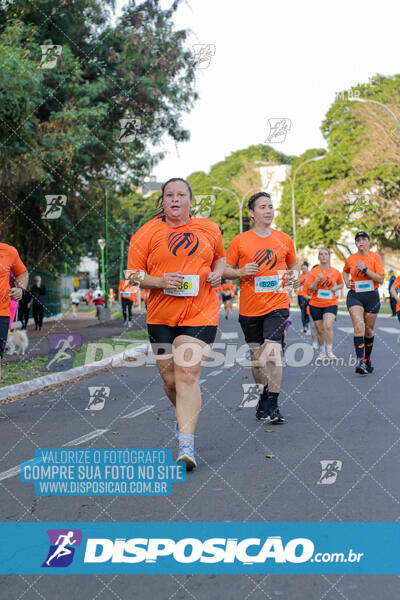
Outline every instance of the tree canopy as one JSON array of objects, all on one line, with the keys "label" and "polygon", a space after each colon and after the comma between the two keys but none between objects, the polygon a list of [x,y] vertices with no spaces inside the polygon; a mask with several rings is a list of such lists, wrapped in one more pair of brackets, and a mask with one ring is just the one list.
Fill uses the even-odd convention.
[{"label": "tree canopy", "polygon": [[[179,2],[175,1],[169,10],[162,10],[159,0],[146,0],[138,5],[130,1],[115,26],[110,23],[109,11],[114,2],[94,0],[64,0],[58,8],[49,0],[19,0],[0,4],[0,112],[1,152],[0,175],[1,239],[16,246],[29,265],[57,271],[65,260],[73,268],[84,254],[90,253],[97,246],[96,239],[104,233],[104,199],[96,177],[105,175],[113,177],[120,187],[127,180],[137,184],[152,168],[161,155],[154,155],[149,148],[167,134],[177,142],[188,139],[189,133],[180,123],[181,114],[190,109],[197,96],[194,90],[194,57],[184,46],[186,31],[174,31],[173,16]],[[130,225],[112,215],[124,213],[117,193],[110,197],[110,232],[117,237],[128,234]],[[46,203],[45,195],[66,195],[67,201],[58,219],[42,219]],[[44,45],[62,46],[54,68],[43,68],[42,49]],[[126,121],[134,123],[133,135],[128,143],[121,142]]]}]

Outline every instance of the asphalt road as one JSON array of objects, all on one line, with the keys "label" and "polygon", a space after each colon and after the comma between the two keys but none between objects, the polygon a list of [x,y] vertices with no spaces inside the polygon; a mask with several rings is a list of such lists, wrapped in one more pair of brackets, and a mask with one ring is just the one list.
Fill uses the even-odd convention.
[{"label": "asphalt road", "polygon": [[[33,484],[21,482],[15,468],[23,461],[33,458],[36,449],[68,446],[84,448],[170,448],[177,452],[173,430],[174,413],[164,394],[154,364],[125,367],[47,392],[0,406],[0,425],[3,454],[0,463],[0,521],[389,521],[398,521],[400,513],[400,480],[398,473],[400,430],[398,321],[392,318],[378,317],[373,358],[376,372],[365,377],[357,375],[348,363],[353,350],[348,314],[339,314],[335,327],[334,351],[341,360],[335,365],[315,366],[310,346],[310,337],[301,333],[299,313],[293,313],[294,322],[287,335],[287,359],[279,404],[287,422],[279,427],[256,421],[254,407],[247,406],[242,387],[252,383],[250,368],[237,363],[238,351],[243,357],[243,337],[237,322],[237,313],[227,321],[222,318],[216,342],[218,355],[202,372],[203,409],[196,436],[197,469],[188,475],[185,483],[174,484],[173,495],[162,497],[39,497],[34,495]],[[201,599],[283,599],[332,600],[338,598],[353,600],[397,598],[400,594],[400,578],[396,576],[187,575],[117,576],[72,575],[66,576],[0,576],[0,598],[61,600],[82,597],[88,600],[148,598]],[[109,386],[110,394],[102,410],[87,410],[90,386]],[[328,485],[319,484],[322,473],[320,460],[342,463],[336,481]],[[222,344],[230,346],[225,353]]]}]

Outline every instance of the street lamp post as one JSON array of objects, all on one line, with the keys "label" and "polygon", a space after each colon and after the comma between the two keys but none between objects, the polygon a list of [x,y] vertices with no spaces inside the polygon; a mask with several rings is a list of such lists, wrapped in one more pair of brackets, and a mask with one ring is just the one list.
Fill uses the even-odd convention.
[{"label": "street lamp post", "polygon": [[294,186],[296,177],[298,170],[306,164],[310,162],[314,162],[325,158],[325,154],[324,156],[319,156],[312,158],[306,160],[299,164],[295,170],[291,179],[291,185],[292,207],[292,219],[293,241],[296,253],[297,252],[296,235],[296,224],[295,205],[295,201]]},{"label": "street lamp post", "polygon": [[[244,232],[243,231],[243,204],[246,197],[249,193],[250,192],[246,192],[246,194],[240,199],[238,195],[232,190],[222,187],[217,186],[213,186],[213,189],[221,191],[225,191],[234,195],[237,201],[239,208],[240,233]],[[257,189],[251,190],[250,193],[254,192],[258,190],[258,187]]]},{"label": "street lamp post", "polygon": [[106,242],[104,238],[101,238],[97,240],[101,250],[101,267],[102,277],[101,275],[102,282],[101,284],[103,289],[105,289],[105,281],[104,262],[104,247],[105,249]]},{"label": "street lamp post", "polygon": [[104,194],[105,204],[105,208],[104,212],[105,216],[105,245],[106,251],[103,256],[103,262],[105,274],[104,281],[105,307],[108,308],[108,251],[109,247],[108,242],[108,193],[111,187],[114,183],[114,180],[112,178],[104,177],[98,177],[97,179],[102,187]]}]

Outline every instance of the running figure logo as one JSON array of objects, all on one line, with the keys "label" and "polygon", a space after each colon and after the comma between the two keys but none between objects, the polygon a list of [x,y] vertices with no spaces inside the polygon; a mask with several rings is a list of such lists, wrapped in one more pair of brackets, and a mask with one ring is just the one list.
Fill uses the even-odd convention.
[{"label": "running figure logo", "polygon": [[338,474],[342,468],[342,461],[338,460],[322,460],[320,461],[322,472],[320,478],[317,484],[335,484]]},{"label": "running figure logo", "polygon": [[105,386],[98,386],[94,387],[88,387],[88,392],[89,390],[90,397],[88,405],[85,410],[102,410],[104,407],[106,399],[108,399],[110,394],[110,388]]},{"label": "running figure logo", "polygon": [[198,218],[209,218],[211,213],[212,208],[215,206],[216,199],[216,195],[195,195],[194,198],[195,202],[192,211],[194,215]]},{"label": "running figure logo", "polygon": [[272,250],[263,248],[265,249],[258,250],[254,256],[254,262],[256,262],[260,268],[263,263],[267,263],[264,265],[270,270],[274,268],[277,262],[277,256]]},{"label": "running figure logo", "polygon": [[134,141],[135,138],[139,130],[140,130],[141,124],[140,118],[134,117],[130,119],[120,119],[121,131],[118,141],[121,143],[128,143]]},{"label": "running figure logo", "polygon": [[61,216],[63,207],[66,205],[67,199],[66,195],[46,195],[45,197],[47,205],[45,210],[42,213],[42,219],[57,219]]},{"label": "running figure logo", "polygon": [[68,369],[73,366],[74,358],[74,352],[80,349],[83,340],[79,334],[53,334],[48,336],[48,339],[50,347],[49,361],[45,366],[43,371],[48,372],[51,366],[53,371],[59,371]]},{"label": "running figure logo", "polygon": [[211,62],[211,58],[215,55],[216,50],[216,46],[212,44],[193,44],[194,55],[195,59],[195,66],[199,69],[205,69],[209,67]]},{"label": "running figure logo", "polygon": [[268,119],[270,130],[267,138],[264,143],[281,143],[285,141],[288,132],[291,128],[291,119],[285,118],[272,118]]},{"label": "running figure logo", "polygon": [[46,559],[40,567],[67,567],[72,563],[75,551],[75,547],[79,547],[82,539],[82,532],[79,530],[68,530],[56,529],[54,530],[47,530],[50,542],[50,548]]},{"label": "running figure logo", "polygon": [[62,45],[41,45],[42,55],[40,64],[37,68],[47,69],[51,69],[55,67],[57,62],[58,56],[60,56],[62,51]]},{"label": "running figure logo", "polygon": [[260,392],[258,386],[255,382],[251,384],[242,384],[243,392],[243,398],[239,406],[240,408],[249,407],[253,407],[257,406],[260,398]]},{"label": "running figure logo", "polygon": [[197,249],[199,244],[199,240],[197,236],[191,232],[179,232],[172,232],[168,237],[168,248],[173,255],[178,257],[178,249],[179,251],[179,255],[185,255],[189,256],[195,253]]}]

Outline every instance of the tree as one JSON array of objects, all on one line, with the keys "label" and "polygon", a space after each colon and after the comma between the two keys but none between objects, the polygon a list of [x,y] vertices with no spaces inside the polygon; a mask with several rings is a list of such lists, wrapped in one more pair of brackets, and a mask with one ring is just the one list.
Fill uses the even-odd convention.
[{"label": "tree", "polygon": [[[326,245],[333,247],[337,255],[343,259],[352,250],[346,246],[343,235],[345,231],[369,230],[373,240],[381,248],[385,247],[398,248],[400,239],[400,136],[394,117],[384,108],[369,102],[352,102],[349,98],[373,99],[385,104],[400,118],[398,107],[400,92],[400,75],[385,77],[377,75],[373,85],[361,84],[337,97],[327,114],[321,128],[328,143],[328,151],[325,159],[305,166],[297,175],[295,193],[298,237],[297,241],[298,247]],[[284,231],[291,232],[290,208],[291,204],[291,190],[289,180],[284,187],[281,210],[277,223]],[[294,161],[293,167],[312,155],[322,151],[310,150]]]},{"label": "tree", "polygon": [[[74,268],[82,256],[97,246],[96,240],[103,227],[103,198],[96,180],[97,175],[112,175],[118,182],[131,181],[136,185],[152,168],[161,155],[153,155],[149,148],[167,134],[177,141],[188,140],[189,134],[180,124],[180,114],[190,109],[197,96],[193,89],[194,75],[194,57],[184,47],[186,31],[174,31],[172,17],[179,3],[175,1],[169,10],[162,10],[159,0],[147,0],[138,6],[131,1],[114,27],[108,21],[108,10],[114,3],[95,0],[65,0],[59,9],[49,0],[19,1],[0,4],[0,63],[3,67],[0,83],[2,92],[1,124],[2,156],[0,179],[2,224],[0,230],[1,238],[17,246],[25,260],[45,269],[59,270],[65,260]],[[67,195],[67,202],[59,219],[42,219],[46,195]],[[58,44],[63,48],[55,69],[40,68],[43,44]],[[135,126],[130,143],[121,143],[123,129],[121,120],[130,120]],[[110,215],[119,210],[119,194],[110,197]],[[119,239],[118,221],[109,225]]]}]

